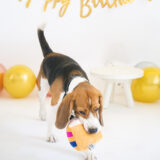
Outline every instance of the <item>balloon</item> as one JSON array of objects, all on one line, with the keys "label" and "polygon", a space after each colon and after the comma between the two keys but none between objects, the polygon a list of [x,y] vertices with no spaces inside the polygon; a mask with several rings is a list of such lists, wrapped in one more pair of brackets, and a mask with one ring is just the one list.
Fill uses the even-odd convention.
[{"label": "balloon", "polygon": [[10,69],[5,72],[3,83],[4,83],[4,87],[10,95],[16,98],[21,98],[26,96],[30,94],[30,92],[34,89],[36,81],[36,78],[34,74],[31,69],[26,66],[22,65],[17,65],[10,68]]},{"label": "balloon", "polygon": [[0,92],[2,90],[3,86],[3,73],[0,72]]},{"label": "balloon", "polygon": [[0,65],[0,92],[2,90],[3,86],[3,80],[4,74],[6,70],[4,66],[1,64]]},{"label": "balloon", "polygon": [[141,78],[133,80],[131,86],[133,96],[136,101],[145,102],[154,102],[158,100],[160,96],[160,69],[156,67],[151,67],[147,68],[144,68],[144,76]]},{"label": "balloon", "polygon": [[140,62],[135,65],[135,67],[141,68],[141,69],[149,67],[158,67],[158,65],[152,62],[146,61],[142,61],[144,62]]}]

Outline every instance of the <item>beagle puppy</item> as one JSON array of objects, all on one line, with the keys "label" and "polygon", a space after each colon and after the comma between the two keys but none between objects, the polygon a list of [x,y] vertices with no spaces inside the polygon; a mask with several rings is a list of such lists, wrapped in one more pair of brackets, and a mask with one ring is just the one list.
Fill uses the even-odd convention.
[{"label": "beagle puppy", "polygon": [[[39,115],[41,120],[45,120],[47,115],[45,104],[45,99],[49,89],[51,93],[51,101],[50,105],[51,111],[49,114],[48,123],[48,129],[47,140],[50,142],[57,142],[53,134],[53,127],[55,122],[55,128],[61,129],[65,128],[71,117],[72,116],[78,117],[82,123],[86,132],[92,134],[98,132],[103,124],[102,111],[103,107],[102,102],[102,96],[99,90],[98,90],[93,86],[91,85],[85,72],[76,61],[69,57],[65,55],[52,51],[47,42],[44,35],[44,31],[45,24],[38,28],[38,35],[40,44],[43,54],[44,58],[41,64],[39,72],[37,79],[37,84],[39,91],[40,106]],[[88,152],[88,160],[92,160],[96,159],[96,158],[90,149]],[[54,116],[56,111],[56,118]]]}]

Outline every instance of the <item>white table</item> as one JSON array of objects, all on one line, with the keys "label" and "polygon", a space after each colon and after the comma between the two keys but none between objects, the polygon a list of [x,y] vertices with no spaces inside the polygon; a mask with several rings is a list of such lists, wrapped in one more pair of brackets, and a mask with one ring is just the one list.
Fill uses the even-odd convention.
[{"label": "white table", "polygon": [[132,79],[136,79],[142,77],[144,73],[142,69],[137,68],[125,65],[109,65],[105,66],[93,69],[92,71],[91,69],[91,74],[97,76],[102,79],[107,80],[107,85],[105,89],[104,100],[104,108],[107,108],[109,105],[110,100],[113,89],[115,84],[118,83],[122,83],[124,87],[126,99],[127,99],[128,107],[132,107],[134,106],[134,102],[131,90],[130,84]]}]

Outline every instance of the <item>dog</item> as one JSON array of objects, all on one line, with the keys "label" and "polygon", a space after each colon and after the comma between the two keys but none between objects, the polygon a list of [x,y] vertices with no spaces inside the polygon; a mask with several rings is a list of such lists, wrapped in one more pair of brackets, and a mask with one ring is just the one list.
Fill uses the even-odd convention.
[{"label": "dog", "polygon": [[[72,116],[79,118],[83,125],[85,130],[90,134],[96,133],[100,130],[103,125],[103,120],[102,113],[103,107],[102,96],[101,92],[92,85],[90,83],[86,73],[85,72],[76,61],[69,57],[65,55],[52,51],[46,40],[44,35],[44,31],[45,25],[41,25],[37,30],[39,40],[40,44],[43,54],[44,58],[41,64],[38,76],[37,77],[37,85],[39,90],[39,94],[40,106],[39,115],[41,120],[46,120],[47,113],[45,103],[45,99],[48,92],[50,89],[51,97],[51,105],[50,103],[51,112],[49,113],[48,124],[47,140],[50,142],[56,142],[55,136],[53,134],[53,127],[55,122],[56,128],[61,129],[65,128],[67,124]],[[89,150],[87,152],[87,160],[95,160],[96,156],[94,155],[93,151]],[[54,116],[56,111],[56,117]]]}]

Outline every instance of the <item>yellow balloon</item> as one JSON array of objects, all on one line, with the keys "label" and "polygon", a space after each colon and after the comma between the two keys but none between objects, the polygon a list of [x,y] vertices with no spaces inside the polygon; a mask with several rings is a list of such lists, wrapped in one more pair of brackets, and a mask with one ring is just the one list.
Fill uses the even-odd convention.
[{"label": "yellow balloon", "polygon": [[34,89],[36,81],[36,78],[32,70],[26,66],[22,65],[17,65],[12,67],[8,70],[7,70],[4,76],[4,80],[3,81],[4,87],[10,95],[16,98],[21,98],[26,96],[30,94],[33,89]]},{"label": "yellow balloon", "polygon": [[144,102],[154,102],[158,100],[160,96],[160,69],[156,67],[151,67],[147,68],[144,68],[144,75],[143,77],[132,81],[131,87],[134,99],[137,101]]}]

